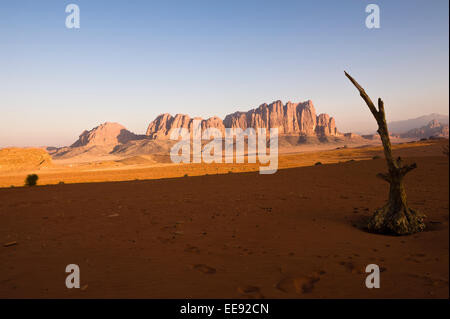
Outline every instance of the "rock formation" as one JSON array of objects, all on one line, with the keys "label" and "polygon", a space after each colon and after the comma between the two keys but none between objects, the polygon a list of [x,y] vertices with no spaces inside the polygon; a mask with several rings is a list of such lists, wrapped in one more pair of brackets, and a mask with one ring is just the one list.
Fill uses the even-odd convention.
[{"label": "rock formation", "polygon": [[185,128],[191,131],[193,126],[194,119],[201,120],[201,124],[202,130],[209,128],[217,128],[223,132],[225,128],[221,119],[217,117],[212,117],[206,120],[199,118],[191,118],[187,115],[178,114],[174,117],[169,114],[165,113],[158,116],[155,120],[151,122],[147,130],[146,135],[154,139],[165,139],[170,138],[170,135],[173,130]]},{"label": "rock formation", "polygon": [[85,130],[79,137],[79,138],[71,147],[91,146],[98,145],[113,145],[122,144],[132,140],[138,139],[138,136],[133,133],[129,131],[123,126],[120,124],[107,122],[96,127],[89,131]]},{"label": "rock formation", "polygon": [[415,118],[404,120],[389,122],[388,125],[389,132],[394,135],[396,135],[404,133],[417,128],[420,128],[427,125],[430,121],[435,120],[440,123],[444,124],[449,124],[449,116],[447,115],[434,113],[425,115]]},{"label": "rock formation", "polygon": [[399,135],[400,137],[405,138],[418,138],[416,139],[435,137],[444,137],[449,138],[449,125],[440,123],[436,120],[432,120],[426,125],[419,128],[413,129]]},{"label": "rock formation", "polygon": [[[277,128],[280,135],[330,136],[339,136],[334,119],[327,114],[321,114],[317,115],[312,101],[297,103],[287,102],[285,105],[279,100],[269,104],[262,104],[258,108],[245,112],[237,112],[227,115],[223,121],[217,117],[213,117],[206,120],[200,119],[201,123],[202,129],[211,128],[217,128],[223,132],[225,128],[240,128],[244,130],[248,128]],[[169,114],[162,114],[155,119],[148,127],[146,135],[154,139],[169,138],[172,131],[176,129],[185,128],[191,130],[193,125],[194,118],[191,118],[187,115],[178,114],[174,117]]]},{"label": "rock formation", "polygon": [[45,149],[39,148],[4,148],[0,150],[0,170],[20,170],[35,169],[39,169],[52,166],[52,160],[50,156]]}]

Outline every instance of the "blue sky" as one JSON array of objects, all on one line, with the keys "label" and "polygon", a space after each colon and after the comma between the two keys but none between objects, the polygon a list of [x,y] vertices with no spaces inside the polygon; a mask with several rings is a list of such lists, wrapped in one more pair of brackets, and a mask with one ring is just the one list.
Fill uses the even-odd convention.
[{"label": "blue sky", "polygon": [[[215,115],[222,117],[237,110],[248,110],[265,102],[313,100],[318,112],[334,116],[341,131],[375,131],[375,122],[355,90],[344,76],[344,68],[357,79],[374,99],[380,96],[384,98],[389,120],[407,119],[434,112],[448,114],[449,79],[448,0],[387,1],[335,0],[279,1],[148,1],[56,0],[28,1],[0,1],[0,146],[63,145],[71,144],[84,129],[90,129],[105,121],[119,122],[136,133],[144,133],[148,123],[161,113],[185,113],[195,116],[207,117]],[[379,4],[381,12],[381,29],[365,28],[365,6],[370,3]],[[71,3],[78,4],[81,12],[81,29],[65,28],[65,6]]]}]

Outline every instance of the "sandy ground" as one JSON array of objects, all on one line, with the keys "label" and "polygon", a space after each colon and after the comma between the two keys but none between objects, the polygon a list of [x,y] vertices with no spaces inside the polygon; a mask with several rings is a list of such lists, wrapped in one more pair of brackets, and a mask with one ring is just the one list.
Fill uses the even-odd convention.
[{"label": "sandy ground", "polygon": [[[0,297],[77,298],[105,297],[174,298],[413,298],[449,298],[449,159],[441,153],[442,141],[430,143],[417,143],[396,148],[395,153],[404,156],[406,161],[416,161],[419,167],[405,177],[410,206],[427,214],[427,231],[412,236],[396,237],[372,234],[364,231],[364,221],[387,199],[388,185],[375,177],[376,173],[385,171],[384,159],[370,159],[381,149],[357,149],[284,156],[280,160],[280,169],[275,175],[261,175],[256,172],[234,173],[251,167],[235,165],[232,174],[214,174],[164,179],[6,188],[0,190]],[[212,165],[192,166],[186,167],[137,168],[133,170],[104,170],[74,174],[53,172],[40,175],[44,182],[58,178],[72,182],[111,178],[120,179],[132,174],[128,179],[174,177],[185,172],[195,175],[203,175],[218,169]],[[81,289],[68,290],[65,286],[65,267],[69,264],[79,264],[81,271]],[[374,262],[381,270],[381,289],[366,289],[364,267]],[[2,175],[1,180],[13,179],[18,177]],[[317,161],[331,164],[308,166]],[[2,244],[16,242],[7,248]]]},{"label": "sandy ground", "polygon": [[[152,156],[152,159],[157,158],[160,162],[149,161],[147,156],[135,156],[127,158],[105,157],[88,162],[80,162],[76,159],[54,160],[52,165],[48,167],[17,170],[0,170],[0,187],[20,187],[24,185],[25,178],[29,174],[39,174],[38,185],[44,185],[66,183],[76,183],[157,179],[190,176],[196,176],[210,174],[227,174],[231,172],[238,172],[259,171],[259,166],[266,166],[259,163],[253,164],[227,164],[223,163],[217,164],[173,164],[168,155]],[[383,156],[382,146],[371,146],[345,149],[319,150],[307,146],[299,149],[303,151],[291,154],[280,151],[278,168],[280,169],[313,165],[318,162],[325,164],[336,163],[354,160],[366,160],[371,159],[375,156]],[[418,152],[415,148],[420,147],[422,156],[429,154],[442,154],[441,149],[444,141],[428,141],[393,145],[394,149],[400,149],[407,152]]]}]

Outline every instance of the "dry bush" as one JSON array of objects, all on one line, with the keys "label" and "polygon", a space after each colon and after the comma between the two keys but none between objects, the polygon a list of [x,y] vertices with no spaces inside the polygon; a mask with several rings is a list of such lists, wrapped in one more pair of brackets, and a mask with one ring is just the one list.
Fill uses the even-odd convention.
[{"label": "dry bush", "polygon": [[39,178],[38,175],[34,174],[31,174],[27,176],[25,181],[25,185],[28,186],[34,186],[36,185]]}]

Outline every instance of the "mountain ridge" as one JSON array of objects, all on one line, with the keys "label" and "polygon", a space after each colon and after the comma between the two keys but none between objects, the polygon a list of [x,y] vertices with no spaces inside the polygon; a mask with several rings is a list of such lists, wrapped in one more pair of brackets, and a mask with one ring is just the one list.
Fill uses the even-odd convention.
[{"label": "mountain ridge", "polygon": [[202,130],[210,128],[215,128],[224,133],[225,128],[239,128],[244,130],[248,128],[278,128],[279,135],[288,134],[295,134],[309,136],[341,136],[336,127],[335,119],[327,114],[323,113],[316,115],[316,110],[311,100],[297,103],[288,102],[284,105],[279,99],[269,104],[264,103],[258,107],[245,112],[239,111],[226,115],[223,120],[216,116],[205,119],[197,117],[192,118],[186,114],[177,114],[173,116],[167,113],[160,114],[149,125],[146,132],[147,136],[153,139],[168,139],[173,131],[182,128],[192,130],[194,120],[200,120]]},{"label": "mountain ridge", "polygon": [[432,113],[424,115],[417,117],[404,120],[392,121],[388,123],[388,127],[391,134],[402,134],[407,132],[413,129],[420,128],[427,125],[430,121],[435,120],[443,124],[449,124],[449,115],[440,114],[436,113]]},{"label": "mountain ridge", "polygon": [[399,135],[402,138],[414,138],[418,139],[442,137],[447,138],[449,137],[449,125],[441,123],[436,120],[431,120],[427,125],[417,128],[412,129]]},{"label": "mountain ridge", "polygon": [[[70,146],[59,148],[48,148],[48,152],[56,159],[100,157],[112,155],[121,157],[151,154],[169,154],[171,146],[176,142],[169,139],[172,131],[184,128],[192,131],[194,120],[200,120],[202,130],[209,128],[217,128],[223,135],[226,128],[239,128],[243,130],[250,128],[278,128],[280,147],[290,151],[305,146],[317,145],[333,147],[357,144],[363,145],[368,144],[381,143],[378,134],[360,135],[353,133],[342,133],[337,129],[334,117],[324,113],[317,114],[314,104],[311,100],[296,103],[288,101],[286,104],[278,100],[269,104],[264,103],[257,107],[246,111],[238,111],[226,115],[223,120],[217,116],[213,116],[206,119],[199,117],[191,117],[186,114],[177,114],[173,116],[167,113],[159,114],[148,126],[145,135],[138,135],[126,129],[123,125],[113,122],[106,122],[88,131],[83,131],[75,142]],[[435,121],[429,125],[433,126],[429,128],[422,126],[405,131],[400,134],[393,133],[392,138],[398,140],[428,138],[433,135],[448,137],[448,126],[446,136],[445,125]],[[434,114],[430,114],[414,119],[420,121]],[[402,123],[402,120],[391,123]]]}]

